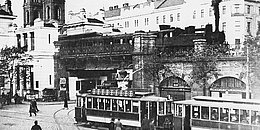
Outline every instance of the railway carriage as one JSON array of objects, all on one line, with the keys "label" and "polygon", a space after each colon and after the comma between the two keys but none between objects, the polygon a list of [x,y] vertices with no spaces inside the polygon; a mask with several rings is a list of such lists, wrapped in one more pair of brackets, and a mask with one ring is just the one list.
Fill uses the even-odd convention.
[{"label": "railway carriage", "polygon": [[124,90],[100,89],[93,89],[91,93],[81,94],[77,95],[77,105],[75,109],[75,115],[76,121],[85,121],[92,125],[106,127],[110,122],[111,118],[116,118],[114,119],[120,118],[122,123],[126,129],[140,129],[142,120],[146,115],[150,119],[155,119],[155,126],[158,128],[162,128],[163,123],[167,117],[172,122],[172,116],[174,104],[173,104],[172,100],[162,97],[155,96],[153,93],[141,92],[137,92]]},{"label": "railway carriage", "polygon": [[260,130],[260,101],[251,99],[247,100],[243,99],[230,99],[210,97],[199,96],[192,99],[193,100],[176,101],[174,109],[176,110],[173,117],[174,119],[174,128],[178,130],[188,130],[190,129],[195,130],[212,129],[227,130],[225,129],[240,130]]}]

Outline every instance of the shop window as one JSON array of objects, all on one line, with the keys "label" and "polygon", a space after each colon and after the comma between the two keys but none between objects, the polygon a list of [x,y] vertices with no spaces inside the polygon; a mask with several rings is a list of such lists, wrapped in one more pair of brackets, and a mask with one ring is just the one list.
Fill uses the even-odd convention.
[{"label": "shop window", "polygon": [[220,108],[220,121],[224,121],[228,122],[229,120],[229,109],[227,108]]},{"label": "shop window", "polygon": [[201,116],[202,114],[201,118],[203,119],[207,119],[208,121],[209,117],[209,107],[206,107],[202,106],[201,109]]},{"label": "shop window", "polygon": [[211,120],[219,120],[219,109],[216,107],[212,107],[211,110]]},{"label": "shop window", "polygon": [[198,106],[192,106],[192,118],[195,118],[199,119],[200,117],[200,107]]},{"label": "shop window", "polygon": [[233,122],[238,123],[239,121],[239,110],[237,109],[231,109],[230,112],[230,121]]}]

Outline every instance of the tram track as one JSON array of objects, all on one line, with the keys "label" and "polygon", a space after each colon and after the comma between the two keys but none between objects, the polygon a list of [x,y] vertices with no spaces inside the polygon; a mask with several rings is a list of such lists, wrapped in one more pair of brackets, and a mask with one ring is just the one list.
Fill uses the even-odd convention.
[{"label": "tram track", "polygon": [[68,110],[70,111],[66,110],[65,111],[62,107],[62,109],[60,109],[56,111],[53,113],[53,117],[57,126],[58,126],[58,129],[56,130],[62,130],[66,129],[73,130],[80,130],[78,126],[77,125],[73,123],[74,124],[67,124],[75,121],[74,120],[71,116],[70,118],[70,114],[73,110],[74,112],[74,109]]}]

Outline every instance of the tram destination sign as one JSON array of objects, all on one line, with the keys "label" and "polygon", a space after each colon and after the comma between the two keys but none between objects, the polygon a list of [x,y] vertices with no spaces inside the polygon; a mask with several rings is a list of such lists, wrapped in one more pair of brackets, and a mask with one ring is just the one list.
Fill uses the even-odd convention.
[{"label": "tram destination sign", "polygon": [[119,90],[115,89],[116,90],[112,89],[92,89],[92,92],[90,92],[94,95],[100,95],[113,96],[128,97],[134,97],[135,95],[134,91],[123,90]]}]

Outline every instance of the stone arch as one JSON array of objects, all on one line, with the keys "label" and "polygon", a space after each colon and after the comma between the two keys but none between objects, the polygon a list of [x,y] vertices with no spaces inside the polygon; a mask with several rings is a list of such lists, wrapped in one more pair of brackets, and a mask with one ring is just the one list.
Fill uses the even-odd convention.
[{"label": "stone arch", "polygon": [[179,77],[175,76],[170,76],[161,81],[159,85],[160,92],[160,96],[166,97],[170,97],[171,98],[175,101],[177,100],[181,100],[190,99],[191,97],[191,88],[185,80]]},{"label": "stone arch", "polygon": [[209,88],[210,92],[210,95],[213,96],[219,97],[230,96],[241,95],[241,98],[245,98],[246,86],[246,84],[241,80],[237,78],[229,76],[227,76],[218,79],[211,84]]}]

